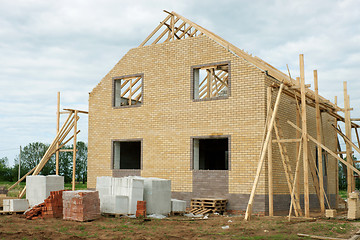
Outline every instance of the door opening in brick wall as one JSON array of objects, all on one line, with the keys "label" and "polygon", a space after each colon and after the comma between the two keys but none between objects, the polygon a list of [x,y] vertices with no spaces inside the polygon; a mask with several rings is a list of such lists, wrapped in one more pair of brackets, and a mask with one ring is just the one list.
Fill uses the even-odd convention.
[{"label": "door opening in brick wall", "polygon": [[137,105],[142,103],[142,97],[143,79],[143,75],[131,75],[133,76],[124,77],[120,77],[114,78],[114,107],[127,106]]},{"label": "door opening in brick wall", "polygon": [[194,99],[210,99],[220,97],[229,97],[229,64],[220,64],[218,65],[207,65],[199,67],[192,67],[193,73],[193,95]]},{"label": "door opening in brick wall", "polygon": [[114,141],[113,144],[113,169],[141,169],[141,141]]},{"label": "door opening in brick wall", "polygon": [[229,166],[229,138],[193,138],[193,170],[228,170]]}]

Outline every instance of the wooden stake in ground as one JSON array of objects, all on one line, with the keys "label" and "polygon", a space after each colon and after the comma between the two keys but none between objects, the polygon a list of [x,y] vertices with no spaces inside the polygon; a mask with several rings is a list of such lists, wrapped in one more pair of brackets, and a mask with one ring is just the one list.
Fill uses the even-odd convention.
[{"label": "wooden stake in ground", "polygon": [[[296,125],[299,127],[301,127],[301,115],[299,102],[295,94],[294,93],[296,104]],[[299,177],[298,177],[295,182],[294,185],[296,185],[296,188],[295,193],[296,199],[300,199],[300,177]],[[299,152],[300,146],[301,145],[300,142],[297,142],[296,145],[296,152],[297,154]],[[300,86],[300,77],[296,77],[296,82],[297,86]],[[301,135],[301,133],[297,131],[296,132],[296,139],[300,139]],[[300,174],[300,166],[296,171],[298,175],[299,176]],[[297,156],[295,153],[295,157],[297,157]]]},{"label": "wooden stake in ground", "polygon": [[254,199],[256,189],[259,179],[262,167],[265,157],[268,145],[271,135],[270,133],[272,128],[273,127],[276,115],[279,105],[282,91],[284,87],[284,84],[281,84],[279,90],[278,95],[276,99],[273,112],[267,132],[265,140],[262,146],[264,146],[262,148],[255,178],[251,193],[249,199],[245,216],[245,220],[249,220],[251,215],[252,207],[252,206]]},{"label": "wooden stake in ground", "polygon": [[300,69],[301,91],[301,100],[302,112],[301,110],[302,118],[302,128],[303,150],[303,160],[304,182],[304,205],[305,217],[310,217],[309,204],[309,185],[308,176],[309,178],[308,155],[307,125],[306,112],[306,95],[305,90],[306,92],[305,86],[304,65],[304,58],[303,54],[300,54],[299,58],[300,62]]},{"label": "wooden stake in ground", "polygon": [[[344,90],[344,97],[345,125],[345,133],[348,138],[351,139],[351,129],[350,110],[350,106],[349,97],[347,93],[347,83],[345,80],[343,84]],[[347,190],[348,194],[354,191],[355,189],[355,183],[353,173],[354,172],[347,168]],[[347,161],[349,164],[353,164],[352,153],[352,149],[349,143],[346,142],[346,157]]]},{"label": "wooden stake in ground", "polygon": [[[320,187],[319,196],[319,201],[320,205],[321,213],[325,214],[324,194],[323,167],[322,150],[320,146],[318,144],[317,148],[317,152],[318,160],[317,158],[318,163],[319,179],[319,189]],[[321,143],[322,139],[321,124],[321,115],[319,103],[318,85],[318,81],[317,70],[314,70],[314,77],[315,97],[316,118],[316,121],[317,140]]]},{"label": "wooden stake in ground", "polygon": [[[75,191],[75,184],[76,168],[76,153],[77,133],[76,135],[77,129],[77,120],[75,120],[74,131],[74,135],[73,152],[73,166],[72,183],[72,191]],[[77,119],[78,112],[79,111],[75,110],[75,119]]]},{"label": "wooden stake in ground", "polygon": [[[60,92],[58,92],[57,95],[57,120],[56,131],[57,135],[59,133],[60,121]],[[56,175],[59,175],[59,151],[56,151]],[[59,143],[57,143],[56,146],[56,148],[59,148]]]},{"label": "wooden stake in ground", "polygon": [[[268,152],[268,182],[269,202],[269,216],[273,216],[274,212],[273,211],[273,172],[272,153],[272,141],[269,141]],[[267,89],[267,113],[268,111],[267,117],[268,115],[267,122],[267,126],[269,129],[269,120],[271,105],[271,99],[272,89],[273,88],[269,87]],[[269,134],[272,135],[272,134],[271,130]]]}]

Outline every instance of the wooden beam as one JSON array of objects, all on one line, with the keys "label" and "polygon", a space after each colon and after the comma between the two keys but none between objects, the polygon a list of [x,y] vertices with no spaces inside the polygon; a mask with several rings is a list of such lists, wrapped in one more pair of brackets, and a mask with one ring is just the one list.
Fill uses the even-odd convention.
[{"label": "wooden beam", "polygon": [[[332,124],[332,126],[338,134],[342,136],[346,144],[348,144],[352,147],[360,154],[360,148],[354,144],[351,140],[336,127]],[[347,153],[345,154],[348,154],[348,150]],[[352,155],[351,152],[350,155]]]},{"label": "wooden beam", "polygon": [[279,90],[275,103],[273,113],[270,120],[269,127],[267,131],[265,140],[262,146],[262,150],[260,156],[259,162],[258,164],[254,182],[250,195],[245,216],[245,220],[249,220],[252,210],[252,205],[254,200],[256,188],[258,183],[263,163],[265,158],[269,140],[270,140],[271,135],[270,133],[275,121],[275,119],[278,109],[280,101],[281,95],[284,86],[285,85],[281,84]]},{"label": "wooden beam", "polygon": [[[294,181],[288,161],[286,160],[287,152],[285,146],[282,146],[280,142],[278,142],[279,150],[286,178],[287,184],[288,184],[289,194],[293,197],[295,196],[291,195]],[[300,204],[298,200],[300,199],[293,199],[293,200],[295,203],[294,208],[296,217],[297,216],[302,215],[301,210]],[[274,124],[274,128],[276,137],[278,141],[280,140],[280,136],[279,132],[280,126],[278,129],[277,125],[277,121],[275,121]]]},{"label": "wooden beam", "polygon": [[[75,184],[76,168],[76,156],[77,148],[76,143],[77,145],[77,121],[75,121],[74,128],[74,134],[73,151],[73,165],[72,182],[72,191],[75,191]],[[75,118],[77,118],[78,113],[79,112],[75,111]]]},{"label": "wooden beam", "polygon": [[[324,149],[326,151],[335,158],[347,166],[352,170],[356,172],[356,173],[360,175],[360,171],[343,159],[341,158],[335,153],[327,147],[325,145],[321,144],[314,138],[311,135],[307,134],[307,137],[316,144],[319,144],[323,150]],[[302,132],[302,129],[296,126],[295,124],[288,120],[287,123],[291,126],[293,127],[298,131]]]},{"label": "wooden beam", "polygon": [[[323,167],[322,150],[318,144],[317,151],[318,160],[319,180],[319,186],[320,190],[319,193],[319,197],[320,209],[322,214],[325,214],[324,192],[324,186],[323,171]],[[318,84],[318,79],[317,70],[313,70],[314,76],[315,93],[316,115],[316,125],[317,139],[320,144],[322,142],[321,121],[321,116],[319,103]]]},{"label": "wooden beam", "polygon": [[309,204],[309,184],[308,179],[309,175],[308,156],[308,152],[307,131],[306,106],[305,85],[304,64],[304,58],[303,54],[300,54],[299,58],[300,62],[300,69],[301,91],[301,100],[302,112],[301,110],[302,116],[301,115],[302,121],[302,128],[303,150],[303,168],[304,174],[303,172],[304,180],[304,203],[305,217],[310,217]]},{"label": "wooden beam", "polygon": [[[273,169],[272,150],[272,145],[270,141],[269,140],[268,153],[268,185],[269,205],[269,216],[273,216],[274,215],[273,196]],[[272,89],[273,88],[269,87],[267,89],[267,128],[269,128],[269,118],[271,109],[271,105]],[[269,134],[272,135],[272,131],[271,130]]]},{"label": "wooden beam", "polygon": [[[350,109],[349,97],[347,93],[347,82],[345,81],[343,82],[344,92],[344,105],[345,113],[344,111],[345,119],[345,133],[348,138],[351,139],[351,125],[350,114],[349,107]],[[355,190],[355,183],[353,175],[353,173],[348,167],[347,170],[347,190],[348,194],[349,194]],[[351,153],[352,149],[350,144],[346,142],[346,148],[347,154],[346,158],[348,163],[353,164],[353,161]]]},{"label": "wooden beam", "polygon": [[76,111],[79,113],[88,114],[88,111],[77,110],[73,109],[62,109],[65,110],[70,111],[74,113]]},{"label": "wooden beam", "polygon": [[[59,133],[60,121],[60,92],[58,92],[57,95],[57,118],[56,131],[57,135]],[[59,151],[56,151],[56,175],[59,175]],[[57,149],[59,147],[59,143],[57,143],[56,146]]]},{"label": "wooden beam", "polygon": [[[301,117],[299,101],[297,98],[297,97],[294,93],[294,96],[296,104],[296,124],[299,128],[301,125]],[[300,168],[299,166],[296,170],[296,173],[299,177],[296,179],[295,184],[296,186],[295,195],[297,199],[300,199]],[[299,143],[296,143],[296,153],[298,153],[301,149],[301,143],[297,142]],[[297,131],[296,132],[296,137],[298,140],[301,136],[301,133]],[[299,85],[300,85],[300,77],[296,77],[296,84]],[[297,157],[296,155],[295,157]]]},{"label": "wooden beam", "polygon": [[[299,144],[299,148],[297,152],[296,164],[294,177],[294,181],[293,188],[291,194],[291,200],[289,212],[288,218],[289,216],[289,222],[291,217],[292,211],[292,209],[294,202],[295,197],[296,199],[295,191],[298,186],[297,187],[296,183],[298,179],[299,173],[300,160],[301,154],[301,152],[302,140]],[[296,198],[298,199],[300,199],[301,198]]]},{"label": "wooden beam", "polygon": [[157,26],[151,33],[140,45],[140,46],[144,46],[150,38],[154,36],[157,31],[163,26],[166,21],[168,21],[171,16],[170,14]]},{"label": "wooden beam", "polygon": [[276,140],[272,140],[272,142],[277,143],[277,142],[282,143],[292,143],[296,142],[297,143],[301,141],[302,141],[300,137],[299,139],[284,139]]},{"label": "wooden beam", "polygon": [[351,118],[351,121],[360,121],[360,118]]}]

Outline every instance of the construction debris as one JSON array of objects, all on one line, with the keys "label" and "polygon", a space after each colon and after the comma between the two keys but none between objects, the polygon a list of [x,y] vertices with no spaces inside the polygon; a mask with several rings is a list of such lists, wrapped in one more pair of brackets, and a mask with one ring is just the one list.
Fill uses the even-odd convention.
[{"label": "construction debris", "polygon": [[32,220],[34,219],[43,218],[42,215],[43,208],[45,205],[45,203],[42,203],[33,207],[29,210],[25,212],[26,219]]},{"label": "construction debris", "polygon": [[325,217],[330,218],[335,218],[337,213],[336,209],[326,209],[325,213]]}]

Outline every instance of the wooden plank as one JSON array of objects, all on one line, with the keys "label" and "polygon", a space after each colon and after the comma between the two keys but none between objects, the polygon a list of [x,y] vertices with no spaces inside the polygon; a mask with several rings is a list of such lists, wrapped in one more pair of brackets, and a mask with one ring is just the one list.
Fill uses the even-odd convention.
[{"label": "wooden plank", "polygon": [[[348,138],[351,139],[351,125],[350,114],[349,107],[350,109],[349,97],[347,93],[347,82],[345,81],[343,82],[344,92],[344,105],[345,113],[344,111],[345,119],[345,133]],[[354,191],[355,189],[355,183],[353,173],[348,167],[347,169],[347,190],[348,194]],[[353,161],[351,153],[352,149],[350,144],[346,141],[346,150],[347,154],[346,158],[348,163],[353,164]]]},{"label": "wooden plank", "polygon": [[284,139],[276,140],[272,140],[272,142],[277,143],[277,142],[280,143],[292,143],[296,142],[297,143],[301,141],[302,141],[300,137],[299,139]]},{"label": "wooden plank", "polygon": [[[296,164],[294,178],[294,183],[296,183],[299,175],[299,168],[300,164],[301,150],[301,146],[302,142],[299,143],[299,148],[297,152],[298,152],[296,160]],[[291,200],[289,212],[288,218],[289,216],[289,222],[291,217],[292,212],[292,208],[294,203],[295,196],[296,197],[295,192],[295,191],[298,186],[295,184],[293,184],[293,188],[291,192]],[[297,198],[297,199],[301,199],[299,198]]]},{"label": "wooden plank", "polygon": [[358,144],[358,145],[360,149],[360,141],[358,131],[356,127],[355,130],[355,131]]},{"label": "wooden plank", "polygon": [[351,121],[360,121],[360,118],[351,118]]},{"label": "wooden plank", "polygon": [[140,46],[144,46],[150,38],[154,36],[157,31],[163,26],[166,21],[168,21],[171,16],[170,14],[156,27],[150,34],[140,45]]},{"label": "wooden plank", "polygon": [[15,183],[11,186],[8,188],[8,191],[14,188],[15,186],[21,182],[29,175],[36,169],[36,166],[32,169],[26,174]]},{"label": "wooden plank", "polygon": [[260,156],[259,162],[258,164],[254,182],[249,199],[249,200],[245,216],[245,220],[249,220],[250,218],[251,213],[252,209],[252,205],[254,200],[256,188],[259,180],[260,174],[262,167],[266,154],[265,154],[267,150],[268,144],[269,141],[271,136],[270,132],[273,127],[278,109],[280,101],[281,95],[284,85],[285,84],[281,84],[279,90],[275,103],[273,113],[270,120],[269,128],[267,132],[265,140],[262,146],[262,150]]},{"label": "wooden plank", "polygon": [[62,109],[65,110],[72,111],[73,112],[77,111],[78,113],[87,114],[88,114],[88,111],[79,110],[71,109]]},{"label": "wooden plank", "polygon": [[[273,202],[274,204],[273,197],[273,169],[272,150],[272,145],[271,141],[269,141],[268,150],[268,185],[269,205],[269,216],[274,216],[274,207]],[[271,107],[271,103],[272,89],[273,88],[269,87],[267,89],[267,115],[270,116],[269,111],[270,113]],[[267,118],[267,128],[269,128],[269,121],[268,117]],[[272,135],[272,131],[271,130],[269,134]]]},{"label": "wooden plank", "polygon": [[[318,160],[319,182],[319,186],[320,190],[319,193],[319,197],[320,209],[322,214],[325,214],[324,194],[323,167],[322,150],[318,144],[317,151]],[[316,113],[316,125],[317,139],[320,144],[322,142],[321,121],[321,116],[319,103],[318,84],[318,79],[317,70],[313,70],[314,75],[315,95],[315,99],[316,109],[315,107]]]},{"label": "wooden plank", "polygon": [[75,191],[75,184],[76,168],[76,159],[77,145],[76,147],[77,141],[77,133],[76,135],[77,129],[77,117],[78,113],[76,110],[74,114],[76,121],[75,119],[74,130],[74,134],[73,151],[73,164],[72,181],[72,191]]},{"label": "wooden plank", "polygon": [[[299,102],[296,95],[294,94],[296,105],[296,124],[299,128],[301,124],[301,112]],[[296,187],[295,194],[296,198],[299,199],[300,199],[300,177],[299,177],[298,177],[295,182]],[[296,143],[296,152],[295,154],[299,152],[301,147],[300,148],[301,143],[297,142],[299,143]],[[301,133],[297,131],[295,131],[296,133],[296,137],[298,140],[301,136]],[[296,77],[296,84],[300,86],[300,77]],[[299,176],[300,176],[300,166],[296,171],[298,175]],[[295,157],[297,157],[296,155]]]},{"label": "wooden plank", "polygon": [[360,154],[360,148],[353,143],[346,135],[342,133],[342,131],[337,128],[332,124],[332,126],[338,134],[342,136],[346,144],[348,144],[352,147]]},{"label": "wooden plank", "polygon": [[301,105],[302,109],[301,113],[302,125],[303,150],[303,167],[304,175],[303,173],[304,179],[304,203],[305,217],[310,217],[309,204],[309,184],[308,179],[309,175],[308,158],[308,148],[307,135],[306,102],[306,95],[305,97],[306,92],[305,85],[304,64],[304,58],[303,54],[300,54],[299,58],[300,64],[301,96]]},{"label": "wooden plank", "polygon": [[[290,193],[292,192],[294,180],[292,176],[290,167],[288,162],[286,159],[287,152],[285,146],[284,146],[279,142],[278,141],[279,150],[283,166],[290,195],[292,196],[290,197],[295,197]],[[299,201],[298,200],[300,199],[293,199],[294,203],[295,203],[294,207],[296,216],[300,216],[302,213],[301,214],[301,209]],[[280,140],[280,134],[279,132],[280,127],[280,125],[278,129],[277,125],[277,121],[274,122],[274,127],[275,133],[277,140]]]},{"label": "wooden plank", "polygon": [[[58,92],[57,95],[57,120],[56,131],[57,135],[59,133],[60,121],[60,92]],[[59,175],[59,151],[56,151],[56,175]],[[59,147],[59,143],[57,141],[56,146],[57,149]]]},{"label": "wooden plank", "polygon": [[[360,175],[360,171],[343,159],[341,158],[335,153],[327,147],[324,145],[320,143],[314,138],[311,135],[307,134],[307,137],[316,144],[319,144],[323,150],[324,149],[326,151],[335,158],[347,166],[352,170],[356,172],[359,176]],[[288,120],[287,123],[291,126],[295,128],[296,130],[301,132],[303,130],[295,125],[295,124]]]}]

